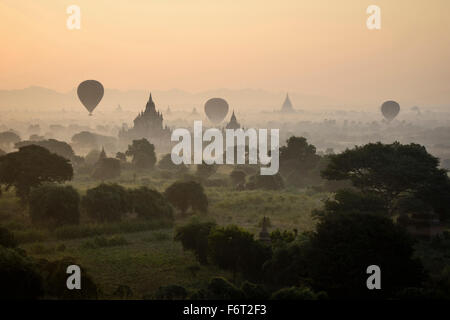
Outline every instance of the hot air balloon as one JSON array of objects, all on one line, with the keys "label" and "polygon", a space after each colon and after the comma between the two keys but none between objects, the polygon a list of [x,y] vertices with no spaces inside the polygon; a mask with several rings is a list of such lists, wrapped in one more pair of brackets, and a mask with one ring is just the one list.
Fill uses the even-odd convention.
[{"label": "hot air balloon", "polygon": [[397,102],[393,101],[387,101],[383,103],[381,107],[381,111],[383,115],[388,121],[392,121],[399,113],[400,111],[400,106]]},{"label": "hot air balloon", "polygon": [[104,89],[103,85],[99,82],[95,80],[86,80],[79,84],[77,91],[78,96],[80,100],[85,107],[89,112],[90,117],[94,110],[102,99],[104,94]]},{"label": "hot air balloon", "polygon": [[220,98],[212,98],[207,101],[205,105],[205,112],[210,121],[214,123],[219,123],[223,121],[228,112],[229,106],[227,102],[224,99]]}]

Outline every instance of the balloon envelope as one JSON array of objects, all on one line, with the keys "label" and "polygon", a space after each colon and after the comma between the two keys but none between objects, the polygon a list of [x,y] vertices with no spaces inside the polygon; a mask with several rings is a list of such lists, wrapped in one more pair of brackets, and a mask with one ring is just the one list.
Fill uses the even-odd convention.
[{"label": "balloon envelope", "polygon": [[387,101],[382,104],[381,109],[383,116],[389,121],[393,120],[399,113],[400,109],[400,105],[397,102],[393,101]]},{"label": "balloon envelope", "polygon": [[85,107],[91,115],[93,111],[102,99],[104,94],[104,89],[103,85],[99,82],[95,80],[86,80],[79,84],[77,91],[78,96],[80,100]]},{"label": "balloon envelope", "polygon": [[224,99],[220,98],[212,98],[207,101],[205,105],[205,112],[210,121],[214,123],[219,123],[223,121],[228,112],[229,107],[227,102]]}]

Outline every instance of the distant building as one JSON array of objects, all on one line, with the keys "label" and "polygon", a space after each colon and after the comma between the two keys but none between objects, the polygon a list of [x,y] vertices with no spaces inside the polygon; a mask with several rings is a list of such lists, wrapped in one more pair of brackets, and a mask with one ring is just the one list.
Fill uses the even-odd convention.
[{"label": "distant building", "polygon": [[233,112],[230,120],[226,126],[226,129],[234,129],[234,130],[242,128],[241,127],[241,126],[237,121],[234,111]]},{"label": "distant building", "polygon": [[281,109],[281,112],[284,113],[293,113],[296,111],[293,108],[293,107],[288,94],[286,94],[286,97]]},{"label": "distant building", "polygon": [[152,99],[151,93],[144,111],[138,114],[138,115],[134,120],[134,126],[128,130],[124,127],[119,133],[119,137],[128,141],[145,138],[153,144],[163,144],[167,141],[170,141],[171,131],[168,127],[163,125],[163,114],[156,110],[155,104]]},{"label": "distant building", "polygon": [[191,115],[198,115],[198,113],[195,107],[194,107],[191,113]]}]

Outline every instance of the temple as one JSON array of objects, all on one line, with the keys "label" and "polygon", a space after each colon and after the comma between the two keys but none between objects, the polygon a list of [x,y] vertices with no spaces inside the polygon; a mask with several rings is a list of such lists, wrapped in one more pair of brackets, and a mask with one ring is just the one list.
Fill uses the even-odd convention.
[{"label": "temple", "polygon": [[285,100],[283,104],[280,112],[285,113],[291,113],[295,112],[294,110],[288,94],[286,94],[286,96]]},{"label": "temple", "polygon": [[229,122],[226,126],[226,129],[234,129],[234,130],[242,128],[241,127],[241,126],[237,121],[234,111],[233,112],[231,118]]},{"label": "temple", "polygon": [[128,130],[124,129],[119,133],[119,137],[130,141],[132,140],[145,138],[154,144],[164,143],[165,140],[170,141],[171,132],[169,128],[163,125],[163,117],[162,113],[156,110],[155,104],[153,101],[151,93],[144,111],[140,113],[134,120],[134,127]]}]

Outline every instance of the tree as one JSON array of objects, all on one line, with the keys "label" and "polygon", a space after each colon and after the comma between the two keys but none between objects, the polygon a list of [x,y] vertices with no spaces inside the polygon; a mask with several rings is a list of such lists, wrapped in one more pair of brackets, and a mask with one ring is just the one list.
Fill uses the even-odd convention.
[{"label": "tree", "polygon": [[321,158],[316,152],[316,147],[313,145],[308,143],[306,138],[292,136],[287,141],[287,145],[280,148],[280,172],[288,181],[288,183],[299,187],[303,187],[312,182],[320,179],[320,172],[313,172],[320,162]]},{"label": "tree", "polygon": [[31,219],[33,224],[43,226],[56,227],[68,224],[79,224],[80,214],[79,207],[80,197],[77,191],[71,186],[44,185],[32,190],[29,199],[29,206]]},{"label": "tree", "polygon": [[209,235],[208,240],[209,255],[212,262],[221,268],[232,271],[234,279],[237,272],[242,272],[246,278],[257,279],[261,276],[262,268],[263,263],[269,258],[271,253],[269,248],[264,247],[260,242],[254,240],[252,234],[234,225],[231,225],[226,227],[214,228]]},{"label": "tree", "polygon": [[355,187],[366,193],[374,193],[379,195],[384,199],[389,212],[393,213],[395,200],[406,194],[422,195],[429,193],[430,187],[433,191],[433,197],[449,198],[444,192],[449,189],[435,190],[432,185],[450,186],[446,171],[438,168],[439,160],[428,153],[423,146],[416,144],[403,145],[396,142],[391,144],[372,143],[346,151],[337,155],[330,155],[330,161],[327,167],[322,173],[323,177],[330,180],[338,180],[349,179]]},{"label": "tree", "polygon": [[7,153],[1,149],[0,150],[0,157],[6,155]]},{"label": "tree", "polygon": [[179,165],[174,164],[171,158],[171,154],[169,153],[167,154],[165,154],[158,163],[158,168],[163,170],[180,171],[187,171],[187,169],[186,165],[182,163]]},{"label": "tree", "polygon": [[185,182],[176,182],[174,183],[166,189],[165,194],[166,197],[172,205],[180,210],[184,216],[190,207],[194,211],[198,211],[203,213],[207,213],[208,204],[208,200],[206,195],[201,184],[197,182],[191,181]]},{"label": "tree", "polygon": [[246,173],[243,171],[234,169],[230,174],[230,178],[233,184],[233,185],[237,186],[238,185],[245,185],[246,179]]},{"label": "tree", "polygon": [[30,145],[37,145],[47,149],[52,153],[56,154],[69,160],[73,160],[75,158],[75,154],[71,146],[65,142],[52,139],[47,140],[35,141],[22,141],[15,144],[16,148],[19,148]]},{"label": "tree", "polygon": [[[413,241],[404,229],[392,222],[389,218],[376,215],[353,213],[337,213],[323,216],[317,226],[316,231],[311,237],[310,241],[298,254],[304,254],[303,267],[307,269],[307,274],[312,280],[312,287],[317,290],[324,290],[333,298],[384,298],[392,296],[396,291],[408,287],[420,286],[425,277],[424,270],[419,260],[413,259]],[[367,290],[366,283],[368,276],[365,271],[369,265],[378,265],[382,273],[382,290]]]},{"label": "tree", "polygon": [[0,132],[0,147],[5,148],[3,149],[9,150],[11,147],[13,145],[21,140],[20,136],[15,133],[16,132],[10,131]]},{"label": "tree", "polygon": [[150,189],[146,187],[140,187],[140,188],[131,190],[129,191],[130,203],[133,212],[137,213],[139,217],[147,219],[154,218],[158,218],[173,219],[173,209],[169,202],[165,198],[162,194],[155,190]]},{"label": "tree", "polygon": [[180,241],[183,247],[183,249],[193,251],[198,260],[200,264],[207,264],[208,248],[208,237],[211,231],[216,225],[215,223],[211,222],[207,222],[191,221],[188,225],[181,226],[176,229],[175,238],[176,241]]},{"label": "tree", "polygon": [[6,190],[14,187],[18,196],[26,200],[30,192],[31,188],[40,186],[43,182],[50,182],[61,183],[72,179],[73,175],[73,168],[67,159],[52,153],[43,147],[33,145],[20,148],[17,152],[10,153],[0,158],[0,186],[5,186]]},{"label": "tree", "polygon": [[119,185],[115,184],[101,184],[98,186],[88,190],[82,200],[82,204],[89,216],[94,219],[100,222],[104,222],[119,221],[128,211],[130,206],[129,199],[126,189]]},{"label": "tree", "polygon": [[324,204],[324,208],[313,210],[313,215],[322,216],[326,214],[345,213],[377,214],[387,216],[388,212],[385,206],[385,202],[379,195],[370,193],[364,193],[349,189],[343,189],[337,191],[333,199],[327,199]]},{"label": "tree", "polygon": [[103,181],[109,179],[113,179],[119,177],[121,173],[121,165],[120,160],[113,158],[101,158],[97,163],[94,168],[92,175],[93,178],[98,180],[102,180]]},{"label": "tree", "polygon": [[128,145],[128,149],[125,155],[133,157],[132,162],[135,167],[139,169],[149,169],[153,168],[156,162],[156,157],[154,145],[150,143],[147,139],[144,138],[139,140],[133,140],[132,145]]}]

